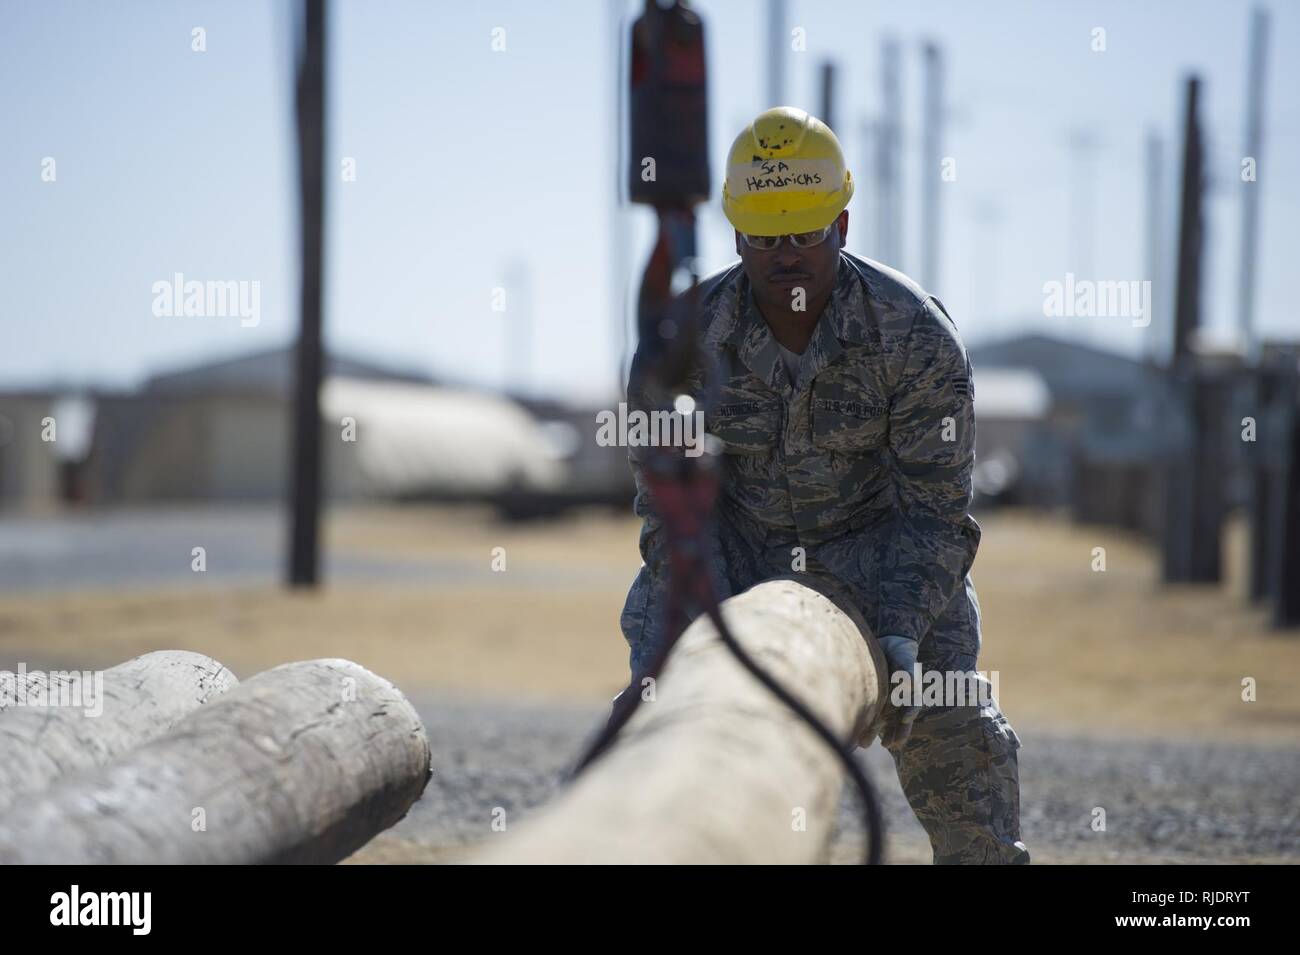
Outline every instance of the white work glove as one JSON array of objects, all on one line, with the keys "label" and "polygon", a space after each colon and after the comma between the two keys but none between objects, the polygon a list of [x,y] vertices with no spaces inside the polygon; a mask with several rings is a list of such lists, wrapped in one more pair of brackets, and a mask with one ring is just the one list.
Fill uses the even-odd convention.
[{"label": "white work glove", "polygon": [[[900,747],[910,736],[913,723],[920,711],[919,705],[915,705],[914,694],[920,691],[915,685],[918,643],[915,639],[897,635],[888,635],[879,638],[878,643],[886,659],[890,676],[889,682],[890,706],[887,716],[883,723],[880,739],[883,746],[891,750]],[[893,703],[900,695],[906,704],[901,706]]]}]

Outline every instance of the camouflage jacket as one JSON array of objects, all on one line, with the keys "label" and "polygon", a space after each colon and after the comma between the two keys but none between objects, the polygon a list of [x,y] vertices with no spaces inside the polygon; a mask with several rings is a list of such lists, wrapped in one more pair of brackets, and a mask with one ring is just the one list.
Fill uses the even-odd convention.
[{"label": "camouflage jacket", "polygon": [[[897,634],[920,640],[923,658],[972,668],[979,641],[979,606],[968,575],[981,536],[978,524],[968,515],[975,442],[971,369],[955,326],[940,303],[905,276],[882,265],[841,252],[836,288],[801,359],[796,381],[790,381],[776,341],[754,303],[740,262],[711,276],[702,283],[702,341],[717,363],[720,393],[704,417],[707,432],[723,442],[724,479],[713,528],[711,565],[722,598],[770,577],[800,571],[826,576],[847,588],[876,635]],[[632,586],[620,620],[637,674],[664,629],[667,558],[663,532],[641,473],[638,448],[629,449],[638,491],[633,509],[644,520],[640,544],[644,564]],[[635,386],[628,391],[628,408],[657,407]],[[638,381],[639,351],[631,380]]]}]

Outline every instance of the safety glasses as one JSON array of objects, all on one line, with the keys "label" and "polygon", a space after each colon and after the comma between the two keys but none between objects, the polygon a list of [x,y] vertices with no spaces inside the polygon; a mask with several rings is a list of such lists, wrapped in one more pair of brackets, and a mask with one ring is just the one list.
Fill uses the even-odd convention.
[{"label": "safety glasses", "polygon": [[[823,229],[807,232],[787,235],[792,245],[797,248],[808,248],[817,246],[824,242],[837,223],[833,221]],[[764,236],[741,233],[744,242],[751,248],[762,250],[772,250],[778,247],[781,243],[783,236]]]}]

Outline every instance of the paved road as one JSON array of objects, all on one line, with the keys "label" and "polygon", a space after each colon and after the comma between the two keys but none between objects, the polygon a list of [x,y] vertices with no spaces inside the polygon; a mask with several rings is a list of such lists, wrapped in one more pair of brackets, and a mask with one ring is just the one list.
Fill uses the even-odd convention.
[{"label": "paved road", "polygon": [[[45,517],[6,517],[0,524],[0,594],[123,588],[218,587],[278,584],[285,573],[287,522],[279,508],[262,505],[232,505],[220,507],[183,507],[93,512]],[[461,559],[390,558],[376,559],[326,551],[323,556],[323,574],[326,580],[377,581],[424,586],[452,586],[469,581],[493,579],[490,565],[476,553]],[[552,567],[512,569],[512,579],[521,584],[598,584],[625,590],[628,577],[622,569],[594,570],[559,562]],[[193,547],[205,548],[206,570],[200,574],[191,569]]]},{"label": "paved road", "polygon": [[[1300,749],[1150,741],[1105,741],[1022,731],[1022,833],[1037,862],[1111,862],[1269,861],[1300,862]],[[490,827],[494,807],[503,807],[512,822],[556,796],[562,773],[605,713],[588,707],[426,701],[418,707],[428,729],[434,753],[434,776],[420,802],[382,841],[422,852],[428,858],[452,860],[463,857],[466,846],[495,836]],[[877,745],[865,753],[865,764],[881,798],[889,832],[890,861],[929,862],[927,843],[898,786],[889,756]],[[832,851],[832,861],[854,861],[861,842],[856,803],[847,790]],[[1092,809],[1098,805],[1106,809],[1106,832],[1092,831]]]}]

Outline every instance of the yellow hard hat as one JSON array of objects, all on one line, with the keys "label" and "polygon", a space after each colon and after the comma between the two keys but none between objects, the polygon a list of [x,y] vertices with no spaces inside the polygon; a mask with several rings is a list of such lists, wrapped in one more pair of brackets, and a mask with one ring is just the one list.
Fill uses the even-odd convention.
[{"label": "yellow hard hat", "polygon": [[779,235],[816,231],[830,225],[847,205],[855,188],[837,137],[825,123],[795,107],[775,107],[760,114],[736,139],[728,156],[723,194],[723,210],[728,220],[740,232],[755,235]]}]

